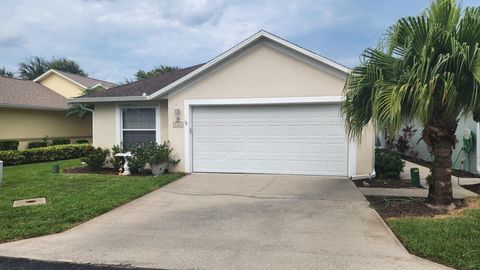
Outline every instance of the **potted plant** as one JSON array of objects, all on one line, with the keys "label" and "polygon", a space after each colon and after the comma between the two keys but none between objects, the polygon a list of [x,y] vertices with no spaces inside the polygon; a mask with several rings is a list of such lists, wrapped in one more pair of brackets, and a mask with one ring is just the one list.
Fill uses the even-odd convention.
[{"label": "potted plant", "polygon": [[165,170],[167,169],[169,165],[173,164],[177,164],[180,160],[175,159],[173,155],[173,149],[169,147],[169,142],[167,141],[162,144],[153,143],[149,147],[149,163],[152,174],[156,176],[164,174]]}]

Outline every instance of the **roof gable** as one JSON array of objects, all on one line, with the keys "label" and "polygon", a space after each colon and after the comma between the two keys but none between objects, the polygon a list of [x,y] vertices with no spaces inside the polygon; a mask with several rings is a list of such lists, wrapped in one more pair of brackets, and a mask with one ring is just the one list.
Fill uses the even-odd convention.
[{"label": "roof gable", "polygon": [[116,86],[116,84],[84,76],[54,69],[49,70],[33,80],[35,82],[40,82],[50,76],[55,74],[55,75],[59,76],[84,89],[91,88],[95,87],[99,85],[103,86],[105,88],[110,88]]},{"label": "roof gable", "polygon": [[312,61],[322,64],[346,76],[350,72],[349,68],[342,65],[301,47],[278,37],[272,34],[262,30],[228,50],[204,64],[195,66],[195,69],[177,78],[166,85],[158,83],[156,91],[147,90],[149,91],[128,91],[128,84],[126,88],[116,87],[116,89],[123,89],[124,91],[130,93],[119,94],[114,96],[110,95],[102,95],[96,96],[90,95],[73,99],[73,102],[94,102],[117,101],[149,100],[157,98],[165,95],[197,77],[207,72],[223,62],[227,59],[245,49],[262,40],[267,40],[275,44],[289,49],[307,58]]}]

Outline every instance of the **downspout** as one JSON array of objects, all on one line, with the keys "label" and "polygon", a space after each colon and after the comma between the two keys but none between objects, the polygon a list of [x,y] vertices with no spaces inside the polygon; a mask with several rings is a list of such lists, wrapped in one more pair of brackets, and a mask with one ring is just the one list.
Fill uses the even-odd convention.
[{"label": "downspout", "polygon": [[80,104],[80,107],[83,109],[92,113],[92,145],[94,145],[94,125],[95,127],[94,122],[95,120],[94,115],[94,110],[87,107],[82,104]]},{"label": "downspout", "polygon": [[480,160],[479,156],[480,152],[480,146],[479,142],[480,132],[480,123],[478,122],[477,121],[476,136],[476,172],[477,174],[480,173]]}]

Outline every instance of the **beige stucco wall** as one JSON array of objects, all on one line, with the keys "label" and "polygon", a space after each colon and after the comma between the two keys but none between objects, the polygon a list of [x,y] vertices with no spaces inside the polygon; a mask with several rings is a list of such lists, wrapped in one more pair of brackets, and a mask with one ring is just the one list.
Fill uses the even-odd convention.
[{"label": "beige stucco wall", "polygon": [[110,148],[116,144],[116,109],[115,111],[116,104],[112,103],[107,103],[103,104],[95,104],[94,108],[93,121],[93,145],[97,147]]},{"label": "beige stucco wall", "polygon": [[92,135],[91,117],[82,118],[74,117],[65,118],[65,112],[57,111],[14,109],[0,108],[0,140],[19,140],[20,144],[19,148],[25,148],[27,143],[31,141],[41,141],[46,135],[50,138],[69,138],[73,142],[78,139],[90,139]]},{"label": "beige stucco wall", "polygon": [[[260,98],[265,97],[297,97],[320,96],[341,96],[344,85],[345,79],[331,74],[320,68],[306,63],[277,50],[265,45],[261,45],[252,49],[247,53],[231,62],[199,81],[178,92],[169,98],[169,109],[176,105],[183,111],[184,99]],[[366,136],[357,146],[357,175],[370,174],[373,169],[373,130],[369,129]],[[182,161],[173,169],[179,171],[184,171],[184,130],[180,128],[171,128],[174,117],[173,113],[169,110],[169,139]]]},{"label": "beige stucco wall", "polygon": [[39,83],[52,90],[68,98],[76,97],[82,95],[82,92],[83,88],[76,84],[54,73],[52,73],[47,77],[41,80]]},{"label": "beige stucco wall", "polygon": [[[341,96],[344,85],[345,79],[327,72],[321,67],[312,65],[265,45],[261,45],[252,49],[241,57],[235,59],[210,74],[170,96],[168,100],[168,109],[165,101],[161,101],[161,134],[162,140],[169,139],[173,148],[181,161],[173,170],[180,171],[185,171],[184,162],[184,128],[173,128],[174,116],[173,109],[177,104],[183,114],[184,99],[213,99],[287,97],[332,96]],[[94,124],[94,145],[104,147],[110,147],[115,144],[117,128],[115,124],[115,103],[95,105]],[[357,145],[356,153],[357,159],[357,175],[365,175],[373,172],[373,129],[367,128],[365,137]]]},{"label": "beige stucco wall", "polygon": [[[95,104],[94,108],[93,127],[93,145],[97,147],[110,148],[117,143],[117,135],[120,131],[119,123],[117,121],[117,117],[119,117],[120,111],[116,109],[117,107],[141,105],[145,103],[133,102],[128,103],[103,103]],[[160,138],[162,142],[168,140],[168,103],[165,99],[157,102],[149,102],[148,105],[160,105]]]}]

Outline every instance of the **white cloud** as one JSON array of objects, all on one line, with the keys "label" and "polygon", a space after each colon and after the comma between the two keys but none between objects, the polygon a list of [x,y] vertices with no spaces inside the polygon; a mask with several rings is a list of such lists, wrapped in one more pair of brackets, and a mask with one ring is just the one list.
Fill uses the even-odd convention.
[{"label": "white cloud", "polygon": [[[92,76],[117,82],[131,76],[136,69],[149,69],[156,65],[175,65],[184,66],[196,64],[210,59],[261,29],[264,29],[287,39],[293,39],[326,29],[334,28],[347,23],[361,12],[350,7],[351,2],[345,0],[289,1],[256,1],[200,0],[166,1],[143,0],[131,1],[124,0],[112,1],[49,0],[41,1],[22,1],[8,0],[3,2],[0,16],[5,23],[0,31],[0,59],[5,62],[0,65],[14,66],[28,55],[39,55],[49,58],[53,56],[64,56],[76,60]],[[344,59],[351,59],[352,55],[345,55]]]}]

